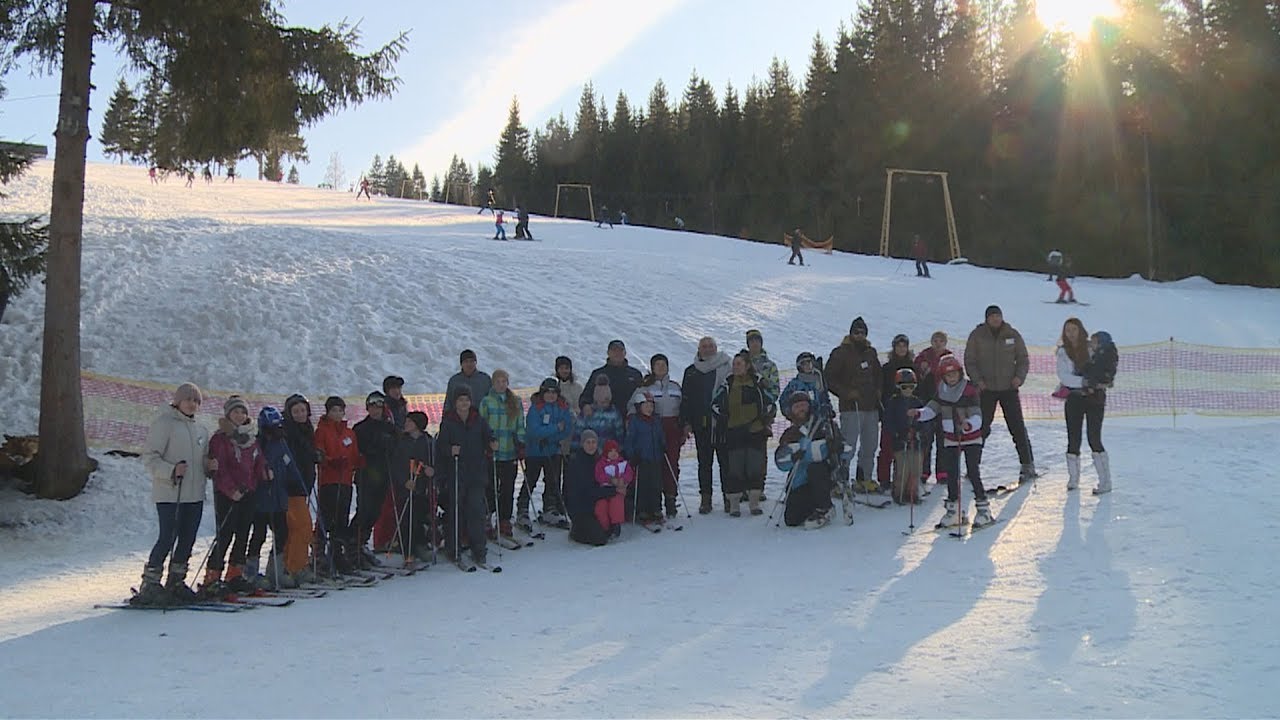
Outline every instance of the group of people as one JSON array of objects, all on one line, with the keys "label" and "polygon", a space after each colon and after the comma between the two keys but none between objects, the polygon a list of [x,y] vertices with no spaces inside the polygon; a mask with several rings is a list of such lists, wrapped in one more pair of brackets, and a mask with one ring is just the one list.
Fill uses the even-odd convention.
[{"label": "group of people", "polygon": [[[787,476],[782,499],[787,526],[821,527],[831,519],[832,499],[859,493],[888,493],[898,504],[915,504],[931,475],[948,488],[942,527],[969,524],[959,496],[962,463],[973,488],[976,526],[993,521],[979,466],[997,404],[1001,407],[1021,463],[1019,483],[1037,475],[1018,393],[1030,366],[1023,338],[994,304],[968,337],[963,362],[949,351],[947,334],[936,331],[925,349],[915,354],[906,335],[897,335],[884,359],[868,341],[868,324],[859,316],[825,362],[809,351],[798,354],[795,377],[780,391],[780,374],[756,329],[745,333],[745,348],[730,358],[707,336],[677,383],[665,354],[651,357],[647,374],[629,364],[623,340],[609,342],[606,362],[580,383],[570,358],[561,356],[527,403],[513,392],[507,371],[482,372],[474,351],[462,351],[459,370],[448,383],[437,435],[429,435],[427,413],[409,410],[400,376],[390,376],[365,401],[366,417],[349,427],[343,398],[329,397],[315,426],[310,400],[296,394],[256,415],[238,395],[229,398],[212,437],[194,418],[203,398],[198,387],[183,383],[150,429],[143,459],[152,479],[160,530],[135,600],[144,603],[188,602],[204,595],[295,585],[317,574],[352,572],[377,565],[376,551],[398,548],[407,561],[429,559],[438,551],[484,565],[489,543],[510,547],[516,532],[534,533],[534,523],[567,530],[574,541],[600,546],[619,536],[626,521],[658,525],[677,515],[681,449],[690,438],[696,446],[700,514],[712,513],[716,467],[724,513],[761,515],[770,439],[778,412],[789,422],[774,451],[774,462]],[[1069,491],[1079,486],[1081,430],[1086,429],[1101,494],[1110,491],[1110,469],[1100,436],[1107,388],[1114,379],[1117,351],[1106,332],[1090,336],[1075,318],[1066,321],[1056,359],[1068,430]],[[217,533],[198,591],[185,584],[208,480],[212,480]],[[269,530],[275,538],[263,572],[257,567]],[[542,482],[540,509],[533,503]]]}]

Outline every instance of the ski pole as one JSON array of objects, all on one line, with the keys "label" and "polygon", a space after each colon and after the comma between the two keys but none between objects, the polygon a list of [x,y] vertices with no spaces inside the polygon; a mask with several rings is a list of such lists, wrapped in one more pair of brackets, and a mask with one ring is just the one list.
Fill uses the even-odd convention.
[{"label": "ski pole", "polygon": [[[406,541],[401,532],[401,527],[404,517],[404,513],[407,509],[407,505],[401,506],[399,511],[395,513],[396,521],[395,533],[394,537],[398,543],[401,549],[403,554],[406,543]],[[395,491],[392,487],[392,498],[394,506],[400,504],[396,502]],[[384,556],[389,560],[391,555],[389,546]]]},{"label": "ski pole", "polygon": [[198,578],[209,560],[214,549],[218,544],[218,539],[222,532],[227,522],[233,514],[229,511],[219,523],[215,531],[214,540],[209,547],[205,554],[203,559],[196,570],[195,575]]},{"label": "ski pole", "polygon": [[495,543],[498,549],[499,565],[503,564],[502,526],[501,528],[502,518],[500,488],[498,478],[496,454],[491,462],[494,492],[494,513],[497,526],[495,536],[497,539]]},{"label": "ski pole", "polygon": [[[794,475],[799,466],[798,460],[792,467],[787,476],[783,492],[775,501],[768,516],[766,523],[774,518],[778,505],[786,499],[789,495]],[[775,527],[780,527],[781,518],[775,522]]]},{"label": "ski pole", "polygon": [[454,484],[452,502],[454,511],[453,526],[454,541],[453,549],[455,562],[461,562],[460,534],[459,523],[459,506],[460,502],[459,491],[459,459],[456,454],[454,457]]},{"label": "ski pole", "polygon": [[663,457],[670,471],[677,490],[677,494],[680,499],[681,504],[686,510],[687,519],[691,519],[692,517],[689,507],[684,497],[682,489],[679,482],[679,477],[671,463],[670,459],[664,452]]}]

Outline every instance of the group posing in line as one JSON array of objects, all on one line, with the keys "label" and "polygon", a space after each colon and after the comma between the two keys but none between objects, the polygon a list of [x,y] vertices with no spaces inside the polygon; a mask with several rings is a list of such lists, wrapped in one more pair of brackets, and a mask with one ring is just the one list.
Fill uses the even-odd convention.
[{"label": "group posing in line", "polygon": [[[746,332],[746,347],[731,358],[706,336],[679,383],[671,377],[667,356],[653,355],[648,375],[629,365],[623,341],[609,342],[606,362],[579,384],[570,358],[561,356],[526,406],[511,388],[507,371],[482,372],[472,350],[460,353],[460,371],[449,380],[437,436],[429,435],[427,413],[409,412],[401,377],[390,376],[366,400],[367,417],[348,427],[343,398],[329,397],[315,426],[310,401],[296,394],[256,415],[239,395],[228,398],[213,437],[194,419],[203,398],[195,384],[183,384],[149,430],[143,461],[151,476],[160,529],[133,603],[178,604],[229,593],[283,587],[374,567],[378,551],[397,548],[409,562],[432,559],[440,548],[454,560],[486,564],[488,544],[516,543],[515,533],[534,533],[534,523],[566,530],[576,542],[602,546],[621,534],[624,523],[660,524],[677,515],[681,448],[692,437],[696,448],[701,515],[713,512],[713,470],[717,466],[724,513],[762,515],[768,444],[778,409],[790,423],[779,439],[773,461],[787,476],[782,499],[786,525],[819,528],[832,519],[832,498],[851,498],[854,493],[888,493],[898,504],[915,504],[931,476],[948,488],[941,528],[971,524],[960,500],[961,461],[974,492],[974,527],[994,522],[980,470],[982,450],[999,404],[1021,461],[1019,483],[1037,476],[1018,394],[1030,367],[1025,342],[994,304],[968,337],[963,363],[947,349],[948,336],[939,330],[918,355],[900,333],[884,361],[868,340],[868,324],[859,316],[825,362],[808,351],[796,357],[796,375],[785,388],[757,330]],[[1100,437],[1107,390],[1114,378],[1118,354],[1107,332],[1090,335],[1074,317],[1064,324],[1056,361],[1068,432],[1068,491],[1079,487],[1081,431],[1086,428],[1101,495],[1111,490],[1109,463]],[[217,533],[198,590],[186,585],[192,550],[201,519],[207,479],[213,482]],[[258,567],[269,529],[274,538],[265,568]],[[538,482],[543,484],[540,509],[532,507]]]}]

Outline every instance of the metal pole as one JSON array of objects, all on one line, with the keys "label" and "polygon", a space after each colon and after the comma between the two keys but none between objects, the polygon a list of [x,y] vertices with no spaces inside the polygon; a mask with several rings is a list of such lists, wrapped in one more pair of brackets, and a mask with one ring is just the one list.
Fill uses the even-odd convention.
[{"label": "metal pole", "polygon": [[1146,203],[1146,236],[1149,266],[1148,280],[1155,281],[1154,251],[1152,217],[1152,199],[1149,145],[1149,132],[1144,129],[1143,138]]}]

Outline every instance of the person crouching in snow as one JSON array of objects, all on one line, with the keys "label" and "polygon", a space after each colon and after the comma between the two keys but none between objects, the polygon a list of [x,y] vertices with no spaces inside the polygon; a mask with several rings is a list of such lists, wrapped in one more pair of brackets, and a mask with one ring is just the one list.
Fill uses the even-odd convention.
[{"label": "person crouching in snow", "polygon": [[653,397],[641,389],[633,395],[631,404],[635,407],[636,412],[627,424],[624,453],[635,469],[636,477],[635,498],[632,504],[632,513],[637,523],[663,523],[662,496],[663,465],[665,453],[665,440],[662,422],[655,414],[655,403]]},{"label": "person crouching in snow", "polygon": [[830,445],[832,427],[829,418],[812,414],[813,405],[808,392],[797,390],[788,395],[785,415],[792,422],[780,438],[775,454],[775,465],[789,476],[784,517],[787,527],[803,526],[807,529],[816,529],[829,523],[832,509],[831,494],[832,470],[830,463],[832,456]]},{"label": "person crouching in snow", "polygon": [[621,536],[621,526],[625,521],[625,499],[629,488],[635,479],[634,467],[622,456],[620,444],[615,440],[607,440],[604,445],[602,456],[596,463],[595,472],[595,479],[598,485],[614,487],[614,495],[596,501],[594,510],[595,516],[600,525],[615,539]]},{"label": "person crouching in snow", "polygon": [[595,546],[607,545],[610,534],[600,522],[596,513],[597,503],[606,502],[616,494],[616,487],[612,484],[600,484],[595,481],[595,470],[598,459],[599,440],[594,431],[584,430],[579,439],[580,447],[572,452],[568,459],[565,475],[564,493],[565,501],[572,525],[569,536],[572,541]]},{"label": "person crouching in snow", "polygon": [[232,395],[224,404],[224,417],[219,420],[219,429],[209,441],[209,455],[218,464],[214,477],[217,536],[211,552],[202,587],[212,593],[220,591],[219,579],[222,574],[228,549],[232,553],[224,581],[225,589],[235,592],[251,592],[255,587],[244,577],[249,538],[255,512],[254,491],[267,474],[265,459],[257,443],[247,404],[237,395]]},{"label": "person crouching in snow", "polygon": [[882,431],[888,438],[888,448],[893,457],[891,493],[893,499],[898,505],[920,503],[923,441],[932,428],[928,423],[921,423],[909,415],[910,410],[919,410],[925,403],[914,395],[918,384],[916,376],[912,368],[900,368],[895,372],[893,393],[885,400]]},{"label": "person crouching in snow", "polygon": [[284,417],[276,408],[268,406],[261,409],[258,418],[258,438],[267,466],[267,479],[256,489],[254,524],[249,546],[247,566],[255,573],[269,528],[272,532],[273,542],[265,573],[253,578],[260,589],[295,588],[297,583],[284,566],[284,555],[290,536],[287,513],[290,494],[304,489],[303,477],[285,438]]},{"label": "person crouching in snow", "polygon": [[964,456],[967,473],[976,499],[976,513],[973,524],[977,528],[995,521],[991,514],[979,468],[983,446],[980,398],[978,390],[964,378],[963,367],[958,359],[950,355],[939,361],[939,382],[935,396],[923,409],[907,411],[908,417],[924,422],[936,417],[941,417],[943,436],[942,471],[946,471],[948,495],[944,504],[945,512],[938,528],[968,525],[966,515],[959,506],[960,456]]}]

